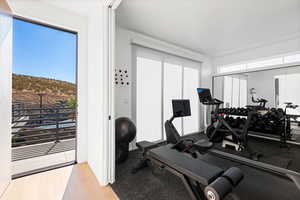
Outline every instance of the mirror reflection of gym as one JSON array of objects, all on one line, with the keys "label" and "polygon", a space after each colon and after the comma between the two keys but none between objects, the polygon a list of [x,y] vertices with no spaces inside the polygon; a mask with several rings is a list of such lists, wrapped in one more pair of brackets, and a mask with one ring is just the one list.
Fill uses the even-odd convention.
[{"label": "mirror reflection of gym", "polygon": [[234,129],[242,129],[245,125],[247,117],[244,113],[251,108],[259,108],[259,114],[253,116],[248,129],[248,137],[250,145],[258,152],[262,155],[259,159],[260,161],[280,167],[300,172],[300,166],[297,160],[299,160],[297,153],[300,149],[300,110],[298,105],[300,105],[300,94],[296,91],[299,91],[300,87],[299,83],[300,79],[300,66],[289,67],[241,73],[226,74],[213,77],[213,96],[225,102],[220,107],[221,113],[223,113],[225,121]]}]

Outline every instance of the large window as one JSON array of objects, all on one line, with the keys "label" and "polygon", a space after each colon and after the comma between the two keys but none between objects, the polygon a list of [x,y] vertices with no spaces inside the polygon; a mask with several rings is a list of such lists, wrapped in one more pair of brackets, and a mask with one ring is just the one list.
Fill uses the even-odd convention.
[{"label": "large window", "polygon": [[253,61],[249,61],[237,64],[233,64],[221,66],[218,67],[218,73],[238,72],[241,71],[256,69],[266,67],[274,66],[282,64],[289,64],[296,63],[300,62],[300,54],[299,52],[297,53],[289,53],[291,54],[277,56],[270,58],[261,59]]},{"label": "large window", "polygon": [[13,56],[12,97],[12,166],[13,174],[16,175],[30,171],[62,164],[75,162],[76,138],[76,91],[77,35],[76,33],[63,30],[25,21],[24,20],[14,19],[13,24]]},{"label": "large window", "polygon": [[159,141],[165,139],[164,126],[164,122],[172,117],[172,99],[190,99],[192,116],[184,118],[185,119],[179,118],[174,120],[174,124],[181,135],[199,131],[199,102],[196,91],[197,87],[199,87],[200,79],[200,63],[194,62],[192,61],[145,48],[134,46],[134,55],[136,63],[135,71],[136,77],[134,92],[135,92],[136,106],[133,105],[136,114],[137,134],[137,141],[147,140],[148,141]]}]

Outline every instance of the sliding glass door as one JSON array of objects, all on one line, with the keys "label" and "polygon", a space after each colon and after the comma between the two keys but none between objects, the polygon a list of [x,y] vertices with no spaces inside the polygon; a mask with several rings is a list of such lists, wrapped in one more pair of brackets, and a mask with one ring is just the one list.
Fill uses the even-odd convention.
[{"label": "sliding glass door", "polygon": [[145,140],[154,142],[164,140],[165,136],[164,125],[165,121],[171,118],[173,114],[172,109],[172,99],[190,99],[192,116],[184,118],[178,118],[174,120],[174,124],[180,134],[183,135],[194,132],[199,131],[200,126],[199,111],[199,102],[196,90],[200,85],[200,63],[194,62],[152,50],[141,47],[134,47],[133,50],[135,65],[135,80],[133,86],[133,102],[137,102],[132,105],[135,115],[135,119],[137,126],[137,141]]}]

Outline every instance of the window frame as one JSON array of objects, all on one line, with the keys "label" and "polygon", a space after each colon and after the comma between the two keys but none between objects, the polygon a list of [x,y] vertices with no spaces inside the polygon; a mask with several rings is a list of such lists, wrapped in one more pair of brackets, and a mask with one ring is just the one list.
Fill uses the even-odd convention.
[{"label": "window frame", "polygon": [[[258,71],[270,68],[274,69],[275,68],[279,68],[292,65],[296,65],[300,64],[300,52],[295,52],[291,53],[280,55],[252,60],[247,61],[243,62],[230,64],[226,65],[217,66],[217,71],[216,75],[219,74],[235,74],[243,72],[247,72]],[[292,56],[298,57],[299,55],[299,60],[289,62],[284,60],[288,57],[294,57]],[[275,64],[268,64],[266,63],[276,60],[278,60],[282,61]],[[235,69],[229,70],[231,69],[229,68],[237,68]],[[255,65],[253,66],[250,65]]]},{"label": "window frame", "polygon": [[[171,54],[166,52],[155,49],[150,48],[140,45],[131,42],[132,58],[132,73],[131,96],[131,106],[132,118],[135,123],[137,120],[137,107],[136,109],[137,101],[137,93],[136,88],[137,88],[136,84],[137,78],[137,65],[136,58],[144,56],[139,55],[145,55],[145,53],[137,53],[137,49],[141,48],[143,52],[144,51],[151,54],[153,53],[152,58],[157,60],[158,58],[161,62],[162,66],[162,89],[161,87],[162,93],[162,112],[161,116],[162,120],[164,120],[164,93],[163,95],[164,89],[164,63],[168,63],[176,65],[180,65],[182,69],[182,81],[184,84],[184,68],[193,68],[199,70],[199,75],[198,86],[201,87],[201,76],[202,62],[198,61],[176,55]],[[199,112],[198,113],[198,119],[199,123],[197,131],[203,130],[202,129],[201,107],[199,103],[198,108]],[[161,140],[155,142],[163,141],[165,139],[164,126],[164,121],[162,123],[162,135]],[[197,67],[195,66],[190,66],[189,62],[193,63],[197,63]],[[183,86],[182,84],[181,92],[183,97]],[[181,130],[178,131],[181,132],[185,129],[183,125]],[[145,56],[145,58],[150,59],[150,58]],[[183,123],[183,119],[182,121],[181,123]]]},{"label": "window frame", "polygon": [[[69,29],[65,27],[54,25],[49,23],[41,22],[42,21],[31,19],[33,18],[26,17],[20,16],[22,15],[13,14],[12,18],[13,22],[15,20],[19,20],[36,25],[42,26],[48,28],[73,34],[76,36],[76,55],[75,82],[76,94],[75,96],[76,102],[78,102],[78,93],[79,95],[78,88],[79,73],[78,75],[79,68],[78,70],[79,66],[78,60],[79,58],[79,32],[74,30]],[[75,158],[74,162],[63,163],[58,165],[50,166],[33,170],[20,174],[12,175],[13,179],[42,172],[45,171],[62,167],[76,164],[78,161],[78,152],[79,154],[78,147],[78,118],[78,103],[77,103],[76,112],[76,119],[77,119],[75,123],[76,127],[75,148]]]}]

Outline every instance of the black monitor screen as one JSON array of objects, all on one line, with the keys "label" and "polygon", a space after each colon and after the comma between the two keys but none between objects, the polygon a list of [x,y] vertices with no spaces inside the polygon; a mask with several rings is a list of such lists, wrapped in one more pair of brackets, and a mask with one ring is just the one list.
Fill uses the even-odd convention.
[{"label": "black monitor screen", "polygon": [[180,117],[191,116],[190,101],[188,100],[172,100],[173,114],[174,117]]},{"label": "black monitor screen", "polygon": [[201,102],[204,101],[210,101],[212,98],[210,91],[210,89],[204,88],[197,88],[197,92],[200,100]]}]

